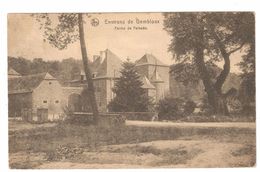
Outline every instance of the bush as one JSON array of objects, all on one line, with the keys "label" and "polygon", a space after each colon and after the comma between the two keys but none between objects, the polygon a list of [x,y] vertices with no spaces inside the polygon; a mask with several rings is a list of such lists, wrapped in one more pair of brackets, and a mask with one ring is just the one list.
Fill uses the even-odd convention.
[{"label": "bush", "polygon": [[185,103],[184,108],[184,113],[185,115],[189,115],[193,113],[196,107],[196,103],[191,100],[189,100]]},{"label": "bush", "polygon": [[184,102],[183,100],[179,98],[167,97],[165,98],[160,100],[158,106],[158,114],[159,120],[175,120],[180,118],[183,117],[183,113],[182,106]]}]

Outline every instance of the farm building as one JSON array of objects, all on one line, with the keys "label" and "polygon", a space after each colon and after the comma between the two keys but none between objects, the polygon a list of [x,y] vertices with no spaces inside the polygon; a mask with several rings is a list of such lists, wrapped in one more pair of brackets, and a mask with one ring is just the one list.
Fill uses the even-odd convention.
[{"label": "farm building", "polygon": [[[68,110],[75,112],[90,112],[91,110],[88,100],[87,92],[83,95],[83,91],[87,84],[84,72],[81,73],[77,80],[73,80],[69,82],[69,85],[63,87],[56,78],[47,73],[23,76],[20,75],[12,69],[8,75],[8,87],[9,109],[9,117],[21,117],[30,121],[52,121],[63,117],[64,108],[68,108]],[[114,92],[112,90],[116,82],[120,76],[120,72],[123,62],[119,57],[107,48],[105,51],[101,51],[99,55],[95,55],[93,61],[90,65],[92,73],[92,77],[95,89],[95,94],[99,112],[108,112],[107,106],[115,96]],[[134,63],[136,63],[136,69],[143,83],[143,87],[145,90],[147,95],[154,98],[155,101],[158,101],[168,93],[169,89],[169,66],[165,65],[154,56],[150,54],[146,54]]]},{"label": "farm building", "polygon": [[43,74],[38,74],[19,77],[12,78],[8,78],[8,95],[9,103],[8,101],[9,107],[9,117],[21,117],[29,121],[36,121],[43,122],[43,121],[59,119],[61,117],[62,113],[63,95],[62,88],[59,82],[52,76],[48,73],[41,73]]},{"label": "farm building", "polygon": [[[100,55],[95,55],[93,59],[93,63],[91,63],[92,77],[95,89],[96,100],[97,102],[98,108],[100,112],[108,112],[107,106],[111,100],[115,97],[115,95],[112,90],[116,81],[120,76],[120,71],[122,67],[123,62],[118,56],[108,49],[100,52]],[[136,63],[136,69],[143,83],[143,87],[148,95],[158,101],[166,95],[169,91],[169,66],[164,64],[154,56],[151,54],[146,54],[134,63]],[[83,87],[86,83],[86,78],[84,72],[82,72],[78,80],[74,80],[70,82],[70,86],[77,87]]]}]

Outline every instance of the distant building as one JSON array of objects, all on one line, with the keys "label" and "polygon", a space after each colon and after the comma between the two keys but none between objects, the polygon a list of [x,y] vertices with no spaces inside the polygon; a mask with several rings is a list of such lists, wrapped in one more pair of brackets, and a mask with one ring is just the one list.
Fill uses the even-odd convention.
[{"label": "distant building", "polygon": [[20,74],[12,68],[10,67],[8,71],[8,79],[11,78],[17,78],[21,77],[21,74]]},{"label": "distant building", "polygon": [[30,75],[21,77],[9,78],[8,81],[8,91],[9,107],[8,105],[9,111],[9,117],[22,117],[32,121],[43,121],[59,119],[62,113],[63,93],[62,88],[60,84],[57,79],[52,76],[48,73],[41,73],[43,74]]}]

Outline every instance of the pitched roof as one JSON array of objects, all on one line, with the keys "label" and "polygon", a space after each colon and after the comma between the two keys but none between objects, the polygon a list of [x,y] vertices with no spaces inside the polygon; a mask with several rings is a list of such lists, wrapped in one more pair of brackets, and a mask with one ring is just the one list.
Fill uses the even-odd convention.
[{"label": "pitched roof", "polygon": [[151,54],[146,54],[138,60],[136,62],[137,67],[138,65],[142,65],[149,64],[163,66],[168,66],[164,64],[153,55]]},{"label": "pitched roof", "polygon": [[143,83],[142,88],[147,89],[155,89],[155,88],[151,83],[146,76],[144,76],[141,78]]},{"label": "pitched roof", "polygon": [[20,74],[12,68],[10,67],[8,71],[8,75],[19,76],[21,76],[21,74]]},{"label": "pitched roof", "polygon": [[14,78],[8,79],[8,94],[20,93],[24,93],[31,92],[37,87],[38,87],[43,80],[52,80],[56,79],[53,77],[48,73],[41,73],[39,74],[29,75],[20,77],[18,78]]},{"label": "pitched roof", "polygon": [[108,78],[119,77],[121,68],[122,66],[122,62],[120,58],[119,60],[119,57],[109,50],[107,48],[105,51],[105,57],[103,61],[99,66],[97,70],[97,74],[96,77],[99,78],[104,78],[102,77]]},{"label": "pitched roof", "polygon": [[47,72],[44,78],[44,80],[56,80],[56,78],[55,78]]},{"label": "pitched roof", "polygon": [[164,82],[158,72],[156,68],[155,69],[150,80],[153,82]]}]

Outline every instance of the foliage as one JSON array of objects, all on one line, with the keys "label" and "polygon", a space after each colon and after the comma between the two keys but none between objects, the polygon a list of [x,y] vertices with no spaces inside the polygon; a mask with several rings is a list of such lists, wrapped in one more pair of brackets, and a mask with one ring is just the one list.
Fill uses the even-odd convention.
[{"label": "foliage", "polygon": [[[246,50],[247,53],[246,54],[242,56],[242,60],[239,64],[240,67],[243,73],[241,75],[242,81],[239,90],[239,100],[242,102],[244,111],[255,111],[255,95],[256,91],[255,74],[255,43],[254,39],[251,39],[251,41],[249,45]],[[254,104],[253,106],[251,105]]]},{"label": "foliage", "polygon": [[151,98],[146,95],[145,91],[142,87],[143,83],[140,79],[140,77],[134,67],[135,67],[134,63],[129,62],[125,62],[124,64],[123,62],[123,68],[120,72],[121,74],[120,78],[116,81],[115,88],[114,86],[113,91],[116,95],[116,97],[109,103],[108,107],[110,111],[119,112],[145,112],[150,110],[150,105],[152,104],[151,99]]},{"label": "foliage", "polygon": [[[183,83],[184,86],[186,86],[189,84],[197,85],[201,79],[200,76],[199,72],[195,63],[184,62],[186,63],[181,63],[173,64],[170,69],[170,74],[174,77],[176,81]],[[221,70],[217,65],[213,63],[208,61],[207,63],[206,61],[206,65],[209,76],[213,79],[215,79],[217,76],[221,71]]]},{"label": "foliage", "polygon": [[175,120],[183,117],[184,116],[183,112],[183,108],[184,100],[180,98],[175,98],[168,96],[163,99],[160,100],[158,104],[158,114],[159,120]]},{"label": "foliage", "polygon": [[[196,13],[165,13],[165,19],[164,23],[165,29],[173,38],[168,50],[174,53],[173,57],[177,62],[189,61],[193,61],[195,47],[198,41],[202,41],[205,49],[204,52],[208,59],[208,61],[216,62],[222,60],[223,60],[220,50],[218,46],[218,40],[214,37],[214,33],[217,35],[221,42],[225,47],[228,53],[232,53],[242,48],[240,45],[251,40],[252,38],[252,29],[254,29],[254,13],[229,13],[231,12],[223,13],[198,12]],[[198,29],[202,28],[203,30],[202,40],[198,40]]]},{"label": "foliage", "polygon": [[196,103],[191,100],[189,100],[185,102],[184,107],[184,113],[185,115],[189,115],[193,113],[196,107]]},{"label": "foliage", "polygon": [[[193,13],[165,13],[164,28],[172,37],[172,40],[168,50],[173,53],[173,58],[176,62],[181,64],[181,68],[175,72],[176,78],[185,83],[185,82],[194,81],[197,75],[202,80],[208,97],[209,103],[212,106],[215,113],[221,113],[226,114],[228,113],[225,98],[222,88],[225,81],[230,72],[230,55],[242,49],[254,40],[254,14],[246,12],[224,12],[220,13],[212,12],[195,12]],[[216,75],[211,76],[210,65],[216,65],[219,61],[224,61],[223,69]]]},{"label": "foliage", "polygon": [[69,80],[78,79],[77,77],[79,76],[82,64],[81,60],[76,60],[72,58],[64,59],[61,61],[45,61],[41,58],[36,58],[32,60],[28,60],[22,57],[17,57],[19,58],[13,57],[8,57],[8,66],[13,68],[16,71],[22,75],[27,75],[48,72],[55,77],[60,81],[63,83]]},{"label": "foliage", "polygon": [[61,50],[66,49],[69,44],[73,44],[74,42],[78,41],[79,37],[78,20],[78,14],[74,13],[65,13],[57,15],[45,14],[44,13],[40,14],[34,15],[39,23],[40,25],[40,29],[44,30],[44,41],[48,41],[49,44]]},{"label": "foliage", "polygon": [[67,146],[63,145],[59,145],[61,146],[58,146],[54,152],[53,151],[49,152],[47,152],[47,160],[50,161],[57,161],[67,159],[71,159],[83,153],[84,151],[84,149],[76,147],[73,147],[69,145]]}]

